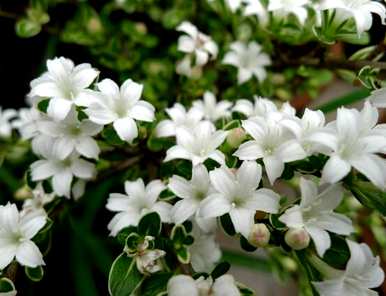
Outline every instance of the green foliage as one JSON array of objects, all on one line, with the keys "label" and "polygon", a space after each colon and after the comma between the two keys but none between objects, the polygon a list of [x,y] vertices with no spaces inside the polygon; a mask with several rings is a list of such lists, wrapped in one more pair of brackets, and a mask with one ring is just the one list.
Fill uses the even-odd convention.
[{"label": "green foliage", "polygon": [[26,275],[31,281],[36,282],[41,281],[44,275],[44,271],[42,266],[39,266],[35,268],[25,267],[25,273]]},{"label": "green foliage", "polygon": [[143,276],[138,270],[136,266],[135,261],[132,257],[130,257],[125,253],[120,254],[112,264],[109,276],[108,287],[110,295],[115,296],[128,296],[132,294],[140,285],[143,280]]},{"label": "green foliage", "polygon": [[16,291],[13,282],[9,279],[5,277],[1,277],[3,278],[0,278],[0,293],[4,293],[5,294],[14,291]]},{"label": "green foliage", "polygon": [[382,191],[369,182],[357,180],[354,180],[348,184],[348,188],[352,193],[357,200],[365,206],[369,208],[379,212],[384,216],[386,216],[386,192]]},{"label": "green foliage", "polygon": [[160,234],[162,225],[161,224],[161,220],[159,214],[155,212],[153,212],[147,214],[143,216],[139,222],[138,227],[138,233],[143,236],[152,236],[156,237]]}]

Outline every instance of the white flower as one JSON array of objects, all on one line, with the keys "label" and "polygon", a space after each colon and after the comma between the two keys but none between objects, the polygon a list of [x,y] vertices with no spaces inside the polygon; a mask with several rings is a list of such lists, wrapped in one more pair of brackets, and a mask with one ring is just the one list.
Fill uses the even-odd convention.
[{"label": "white flower", "polygon": [[354,230],[350,219],[343,215],[332,211],[341,203],[343,196],[343,192],[342,187],[338,184],[334,184],[318,194],[318,188],[314,182],[301,178],[300,180],[301,200],[299,205],[295,205],[286,210],[284,214],[280,216],[279,220],[287,225],[291,229],[304,228],[311,237],[314,242],[318,255],[322,257],[327,249],[331,247],[331,240],[327,231],[343,235],[348,235]]},{"label": "white flower", "polygon": [[75,66],[72,60],[61,57],[47,61],[47,71],[40,77],[31,82],[31,89],[30,96],[34,97],[34,96],[50,98],[47,113],[54,118],[60,120],[66,117],[73,104],[79,105],[80,103],[79,95],[88,87],[89,87],[98,75],[100,72],[90,66],[92,65],[86,63]]},{"label": "white flower", "polygon": [[7,138],[11,136],[12,132],[12,125],[11,120],[17,116],[17,112],[13,109],[8,109],[2,110],[1,105],[0,108],[0,138]]},{"label": "white flower", "polygon": [[318,292],[322,296],[333,296],[337,295],[344,296],[357,296],[370,295],[374,296],[379,294],[371,289],[380,286],[384,280],[384,272],[380,266],[380,261],[379,257],[374,257],[369,247],[363,243],[359,244],[350,240],[346,240],[351,254],[345,271],[335,270],[328,278],[328,279],[322,282],[312,282]]},{"label": "white flower", "polygon": [[322,182],[335,183],[341,180],[351,171],[352,166],[368,178],[373,184],[381,188],[385,188],[386,175],[384,171],[385,161],[375,153],[384,153],[386,148],[386,140],[385,133],[382,134],[382,130],[375,127],[378,120],[378,113],[377,109],[371,106],[369,102],[366,102],[362,112],[354,109],[339,108],[337,112],[337,119],[326,127],[325,132],[318,132],[311,136],[312,141],[325,146],[331,149],[330,156],[322,171]]},{"label": "white flower", "polygon": [[31,164],[31,176],[33,181],[41,181],[52,177],[52,184],[54,192],[59,196],[64,196],[70,199],[71,193],[71,186],[74,176],[80,179],[85,179],[83,180],[91,179],[95,173],[95,165],[83,159],[79,158],[79,154],[73,153],[68,157],[64,159],[60,159],[57,155],[54,154],[50,146],[53,144],[48,142],[46,147],[40,147],[40,155],[45,159],[38,160]]},{"label": "white flower", "polygon": [[176,135],[176,130],[180,127],[185,127],[189,129],[193,128],[202,120],[203,116],[203,112],[196,108],[192,108],[187,111],[183,105],[179,103],[175,103],[172,108],[167,108],[165,111],[171,119],[162,120],[156,127],[156,135],[159,137],[168,137]]},{"label": "white flower", "polygon": [[113,123],[114,128],[120,138],[131,143],[138,135],[138,130],[135,120],[150,122],[154,120],[154,107],[149,103],[140,99],[142,92],[143,86],[129,79],[124,82],[120,88],[116,83],[109,79],[104,79],[96,85],[101,92],[88,92],[91,93],[90,102],[85,112],[93,122],[103,125]]},{"label": "white flower", "polygon": [[212,159],[221,164],[226,160],[224,154],[217,149],[224,141],[228,133],[221,130],[215,131],[212,123],[205,121],[198,123],[194,129],[190,130],[186,128],[179,128],[176,135],[177,145],[174,146],[168,149],[166,157],[164,161],[169,161],[175,159],[186,159],[192,161],[193,165],[196,165],[204,162],[207,158]]},{"label": "white flower", "polygon": [[212,223],[206,219],[199,218],[199,213],[200,205],[204,199],[214,192],[214,190],[210,183],[209,174],[206,168],[202,163],[192,168],[192,179],[189,181],[177,175],[174,175],[170,178],[168,187],[175,194],[182,199],[174,205],[171,211],[171,216],[173,223],[180,224],[194,216],[195,219],[198,225],[205,230],[209,230],[208,228]]},{"label": "white flower", "polygon": [[43,120],[38,123],[39,129],[42,133],[51,137],[55,138],[52,149],[54,154],[63,159],[67,157],[74,151],[85,157],[97,159],[100,151],[96,141],[92,137],[99,133],[103,127],[86,119],[79,122],[77,111],[73,108],[62,121]]},{"label": "white flower", "polygon": [[373,91],[369,97],[368,96],[368,100],[376,107],[381,108],[386,108],[386,87],[385,87]]},{"label": "white flower", "polygon": [[20,214],[15,204],[8,204],[4,206],[0,206],[0,270],[2,270],[10,264],[14,258],[22,265],[34,268],[44,264],[41,252],[31,239],[43,228],[46,223],[46,217],[35,213],[24,215]]},{"label": "white flower", "polygon": [[210,273],[213,269],[215,265],[221,258],[221,251],[219,245],[215,240],[215,235],[213,234],[203,232],[196,227],[194,227],[193,230],[194,243],[189,247],[189,252],[191,256],[191,264],[194,271],[199,272],[205,272]]},{"label": "white flower", "polygon": [[247,16],[252,15],[256,15],[259,19],[259,20],[262,24],[266,24],[268,21],[268,15],[267,10],[260,1],[261,0],[244,0],[245,4],[244,15]]},{"label": "white flower", "polygon": [[32,198],[30,198],[24,201],[23,206],[22,212],[25,213],[40,211],[41,214],[44,215],[46,214],[44,208],[45,205],[51,202],[55,198],[55,194],[53,193],[47,193],[45,192],[41,182],[32,190]]},{"label": "white flower", "polygon": [[23,140],[27,140],[32,138],[40,134],[40,130],[39,129],[38,124],[42,119],[46,119],[47,117],[45,114],[32,107],[33,108],[23,108],[19,110],[16,119],[12,121],[12,126],[18,130]]},{"label": "white flower", "polygon": [[162,201],[157,201],[160,193],[165,189],[165,185],[159,180],[153,180],[145,187],[144,183],[142,179],[138,179],[135,181],[125,181],[125,190],[126,194],[114,193],[110,194],[106,207],[109,211],[118,212],[113,218],[108,225],[108,229],[111,231],[111,235],[115,236],[119,231],[128,226],[137,226],[138,223],[142,216],[150,212],[156,212],[160,215],[162,222],[170,222],[170,213],[171,205]]},{"label": "white flower", "polygon": [[234,12],[241,7],[243,1],[241,0],[225,0],[226,5],[229,7],[232,12]]},{"label": "white flower", "polygon": [[177,31],[185,32],[188,35],[183,35],[179,37],[178,42],[178,50],[186,53],[195,55],[195,64],[198,66],[202,66],[206,64],[209,59],[216,59],[218,52],[218,48],[215,42],[208,36],[202,33],[192,24],[190,22],[184,21],[177,27]]},{"label": "white flower", "polygon": [[288,118],[282,119],[279,123],[292,132],[301,144],[303,148],[309,156],[315,152],[324,150],[320,146],[309,140],[315,132],[319,131],[323,128],[325,123],[325,119],[324,114],[320,110],[316,111],[311,110],[306,108],[303,115],[301,119],[295,116]]},{"label": "white flower", "polygon": [[264,98],[256,96],[254,96],[254,103],[253,103],[249,100],[245,99],[241,99],[237,100],[235,105],[232,110],[243,114],[247,117],[254,117],[256,116],[265,117],[269,114],[273,112],[277,112],[278,110],[276,106],[271,100]]},{"label": "white flower", "polygon": [[310,2],[309,0],[269,0],[268,9],[268,11],[272,11],[275,15],[280,17],[284,17],[290,14],[292,14],[296,16],[299,21],[302,25],[304,24],[306,20],[308,15],[307,10],[304,6],[311,3]]},{"label": "white flower", "polygon": [[297,140],[293,139],[276,121],[271,118],[254,117],[253,119],[246,120],[241,123],[246,132],[252,136],[253,140],[243,143],[234,154],[237,157],[242,160],[254,160],[262,158],[270,183],[273,184],[278,177],[280,177],[284,170],[284,164],[287,162],[291,162],[297,160],[304,159],[307,155]]},{"label": "white flower", "polygon": [[179,296],[183,295],[196,296],[240,296],[241,294],[238,289],[235,281],[232,275],[225,274],[216,279],[215,282],[210,276],[206,279],[202,276],[195,280],[191,276],[185,275],[177,275],[172,277],[169,281],[167,285],[167,296]]},{"label": "white flower", "polygon": [[246,44],[242,42],[238,41],[231,44],[230,47],[231,51],[225,54],[222,64],[228,64],[238,68],[238,83],[241,84],[251,79],[253,75],[261,82],[265,80],[267,73],[265,67],[270,65],[271,63],[270,57],[266,53],[262,52],[262,47],[257,43],[253,41]]},{"label": "white flower", "polygon": [[212,92],[206,91],[203,96],[203,100],[193,101],[193,109],[197,109],[204,114],[204,118],[214,122],[221,118],[230,117],[231,113],[229,110],[233,104],[231,102],[224,100],[217,103],[216,98]]},{"label": "white flower", "polygon": [[248,238],[251,228],[254,223],[254,216],[256,211],[262,211],[270,213],[278,213],[280,196],[268,189],[257,189],[260,183],[262,170],[260,165],[253,161],[244,161],[235,174],[228,168],[223,166],[210,172],[210,179],[213,186],[217,192],[211,195],[202,202],[201,206],[200,215],[205,218],[216,217],[229,213],[236,232],[241,233],[244,237]]},{"label": "white flower", "polygon": [[372,25],[373,18],[372,13],[379,15],[381,19],[383,24],[386,24],[386,9],[384,5],[376,1],[368,0],[358,0],[354,1],[350,0],[322,0],[317,9],[322,10],[336,9],[337,14],[336,16],[341,22],[350,18],[354,18],[358,34],[360,34],[370,29]]}]

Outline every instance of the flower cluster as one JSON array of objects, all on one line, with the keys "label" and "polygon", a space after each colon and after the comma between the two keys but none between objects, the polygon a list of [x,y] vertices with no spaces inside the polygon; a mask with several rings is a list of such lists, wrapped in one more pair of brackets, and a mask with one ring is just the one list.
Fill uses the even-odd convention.
[{"label": "flower cluster", "polygon": [[[31,165],[31,181],[38,182],[50,179],[52,183],[52,188],[56,195],[61,196],[78,198],[83,195],[85,182],[93,178],[96,173],[94,161],[98,159],[100,152],[100,148],[97,142],[97,137],[101,132],[104,126],[111,124],[119,138],[130,143],[138,136],[138,129],[136,121],[150,122],[154,120],[154,107],[149,103],[140,99],[142,92],[142,85],[128,79],[120,87],[110,79],[105,79],[93,85],[100,72],[87,64],[82,64],[75,66],[71,60],[61,57],[47,61],[47,72],[31,82],[30,100],[32,104],[31,108],[21,110],[17,119],[13,121],[13,126],[17,128],[24,139],[31,139],[33,151],[40,159]],[[4,120],[8,120],[14,113],[10,110],[3,113]],[[6,125],[2,124],[4,134],[10,132]]]},{"label": "flower cluster", "polygon": [[[375,90],[365,101],[361,110],[339,106],[335,119],[328,123],[323,112],[306,108],[297,110],[289,103],[280,103],[265,97],[264,88],[276,87],[270,80],[281,79],[269,71],[278,65],[274,42],[270,43],[262,35],[252,41],[252,34],[233,34],[222,49],[217,46],[223,42],[203,33],[191,22],[178,20],[176,29],[179,37],[171,48],[177,47],[179,58],[171,64],[170,76],[177,74],[187,76],[180,81],[199,85],[191,95],[158,102],[158,97],[149,99],[153,104],[143,99],[144,86],[128,78],[120,86],[109,78],[101,79],[99,71],[86,63],[75,65],[72,60],[62,57],[47,60],[47,72],[31,82],[28,97],[29,108],[0,110],[0,144],[11,142],[16,130],[24,145],[30,141],[34,159],[26,173],[25,184],[15,194],[16,199],[24,201],[19,210],[15,203],[0,206],[0,273],[16,263],[25,266],[25,272],[42,271],[44,250],[41,242],[48,232],[60,205],[74,203],[90,189],[90,182],[103,182],[106,176],[112,180],[105,207],[113,215],[107,226],[111,239],[122,245],[122,252],[113,263],[110,271],[108,288],[111,295],[148,294],[149,286],[169,295],[248,295],[252,293],[228,273],[229,264],[222,262],[222,251],[216,236],[221,230],[239,241],[242,248],[251,252],[259,248],[274,249],[294,257],[309,270],[314,270],[318,277],[306,276],[320,295],[374,295],[374,290],[385,280],[379,258],[373,256],[369,246],[353,241],[357,229],[354,215],[348,215],[344,208],[353,197],[370,209],[383,208],[379,211],[385,214],[386,170],[386,125],[378,123],[380,115],[378,109],[386,107],[386,88]],[[304,33],[305,39],[331,41],[330,35],[364,37],[372,24],[372,12],[386,22],[386,7],[373,0],[327,0],[317,1],[295,0],[225,0],[227,8],[210,1],[209,6],[236,15],[257,16],[259,26],[280,40],[295,29]],[[215,73],[209,81],[200,80],[210,68],[218,67],[229,72],[236,88],[230,91],[214,84],[222,73]],[[337,241],[348,252],[342,252],[339,262],[330,259]],[[248,81],[253,82],[253,99],[247,99]],[[118,182],[123,182],[124,193],[119,193]],[[298,70],[306,72],[308,66]]]},{"label": "flower cluster", "polygon": [[226,2],[231,10],[234,11],[241,9],[244,15],[256,15],[261,22],[265,24],[270,13],[274,19],[283,20],[283,18],[288,18],[292,16],[296,18],[300,25],[305,25],[307,19],[312,19],[315,14],[314,26],[320,26],[323,18],[323,14],[330,15],[334,14],[334,21],[338,27],[348,21],[354,21],[358,35],[370,29],[373,21],[371,13],[377,14],[385,24],[386,20],[386,8],[379,2],[372,0],[350,1],[352,0],[323,0],[319,1],[299,0],[269,0],[266,6],[259,0],[228,0]]}]

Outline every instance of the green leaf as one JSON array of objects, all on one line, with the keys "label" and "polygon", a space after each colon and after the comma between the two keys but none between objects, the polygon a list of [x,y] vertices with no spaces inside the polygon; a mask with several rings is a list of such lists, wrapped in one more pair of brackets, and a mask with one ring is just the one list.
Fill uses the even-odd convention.
[{"label": "green leaf", "polygon": [[143,296],[151,296],[158,295],[161,293],[166,291],[168,281],[173,275],[174,274],[170,272],[164,273],[166,272],[161,272],[152,275],[144,280],[142,285],[141,286],[141,290],[140,295]]},{"label": "green leaf", "polygon": [[176,244],[181,245],[183,245],[184,242],[186,237],[187,237],[187,233],[184,226],[182,225],[175,225],[172,230],[171,233],[171,239],[176,246]]},{"label": "green leaf", "polygon": [[230,214],[226,214],[220,217],[220,222],[224,230],[228,235],[232,236],[236,234],[236,232],[234,228],[233,224],[229,215]]},{"label": "green leaf", "polygon": [[109,125],[103,129],[102,133],[102,137],[105,139],[108,144],[117,146],[124,145],[125,143],[118,135],[112,125]]},{"label": "green leaf", "polygon": [[366,207],[377,211],[386,217],[386,192],[383,192],[370,182],[356,180],[351,182],[347,185],[348,189],[352,192],[355,198]]},{"label": "green leaf", "polygon": [[117,235],[116,238],[117,242],[123,246],[126,244],[126,240],[129,235],[134,232],[135,234],[137,230],[137,227],[131,226],[123,228]]},{"label": "green leaf", "polygon": [[285,224],[280,221],[279,220],[280,215],[278,214],[270,214],[269,216],[269,220],[271,224],[275,229],[279,230],[283,230],[287,228]]},{"label": "green leaf", "polygon": [[331,240],[331,246],[325,253],[323,257],[323,261],[327,263],[329,265],[337,269],[345,269],[347,261],[349,260],[350,256],[350,252],[347,244],[345,239],[342,237],[334,234],[330,234]]},{"label": "green leaf", "polygon": [[138,233],[144,236],[148,235],[154,237],[158,236],[161,232],[161,226],[162,228],[161,220],[159,214],[155,212],[151,212],[143,216],[139,222],[138,227]]},{"label": "green leaf", "polygon": [[8,293],[16,290],[14,285],[12,281],[10,279],[3,277],[4,278],[0,278],[0,293]]},{"label": "green leaf", "polygon": [[43,279],[44,274],[44,270],[42,266],[39,266],[35,268],[27,267],[25,267],[25,273],[26,275],[31,281],[38,282]]},{"label": "green leaf", "polygon": [[190,254],[187,247],[183,246],[182,246],[176,250],[177,257],[179,261],[180,262],[184,264],[188,264],[190,261]]},{"label": "green leaf", "polygon": [[136,233],[130,233],[127,237],[125,247],[131,252],[135,252],[137,249],[139,243],[141,243],[142,239],[142,237]]},{"label": "green leaf", "polygon": [[233,130],[231,129],[237,128],[241,126],[240,120],[232,120],[223,127],[223,130]]},{"label": "green leaf", "polygon": [[30,20],[26,18],[21,18],[23,19],[18,20],[15,26],[16,33],[19,37],[23,38],[27,38],[32,37],[38,34],[41,30],[41,25],[37,22]]},{"label": "green leaf", "polygon": [[240,245],[242,249],[248,252],[252,252],[256,251],[257,248],[249,243],[247,239],[243,236],[241,236],[240,239]]},{"label": "green leaf", "polygon": [[110,295],[115,296],[128,296],[132,294],[140,285],[145,277],[137,270],[136,264],[134,258],[128,256],[124,253],[120,254],[113,263],[110,270],[108,282],[108,288]]},{"label": "green leaf", "polygon": [[41,100],[38,104],[37,106],[38,110],[44,113],[47,113],[47,111],[50,99],[43,99],[45,100]]},{"label": "green leaf", "polygon": [[328,113],[333,111],[342,106],[348,105],[354,103],[363,99],[369,96],[371,92],[367,89],[363,88],[352,92],[347,95],[337,98],[325,104],[315,108],[320,110],[325,113]]},{"label": "green leaf", "polygon": [[229,270],[231,266],[230,265],[228,262],[222,262],[218,264],[211,273],[211,276],[213,279],[214,280],[223,275],[227,273]]}]

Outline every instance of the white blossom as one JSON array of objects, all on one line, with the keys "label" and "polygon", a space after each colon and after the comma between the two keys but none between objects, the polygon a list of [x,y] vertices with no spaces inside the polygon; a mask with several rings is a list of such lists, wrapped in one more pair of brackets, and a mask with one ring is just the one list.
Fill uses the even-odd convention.
[{"label": "white blossom", "polygon": [[149,103],[140,99],[143,89],[143,85],[137,83],[129,79],[124,82],[120,88],[118,86],[115,82],[109,79],[105,79],[97,84],[97,86],[100,92],[95,92],[89,91],[87,96],[89,99],[89,103],[85,112],[89,117],[90,120],[98,124],[104,125],[112,123],[116,132],[121,139],[126,141],[131,142],[138,136],[138,129],[135,120],[150,122],[154,120],[154,114],[155,108]]},{"label": "white blossom", "polygon": [[202,219],[199,215],[200,205],[204,199],[214,192],[214,188],[210,185],[209,174],[206,168],[203,164],[198,164],[197,166],[193,167],[191,180],[187,180],[177,175],[174,175],[170,178],[168,186],[170,190],[182,199],[175,203],[171,211],[171,216],[173,223],[180,224],[193,217],[199,226],[208,232],[214,223],[208,219]]},{"label": "white blossom", "polygon": [[297,160],[304,159],[307,155],[297,140],[293,139],[286,130],[273,119],[271,118],[254,117],[254,118],[243,121],[242,125],[248,134],[252,136],[253,140],[248,141],[242,144],[234,154],[237,157],[242,160],[254,160],[262,158],[270,183],[273,184],[278,177],[280,177],[284,170],[284,164],[287,162],[291,162]]},{"label": "white blossom", "polygon": [[228,64],[238,68],[238,83],[241,84],[249,80],[254,76],[261,82],[264,81],[267,76],[267,71],[266,73],[265,67],[270,65],[271,63],[270,57],[266,53],[262,52],[262,47],[257,43],[253,41],[247,44],[240,41],[238,41],[231,44],[230,47],[231,51],[225,54],[222,64]]},{"label": "white blossom", "polygon": [[386,108],[386,87],[384,87],[373,91],[369,97],[368,96],[368,100],[376,107],[381,108]]},{"label": "white blossom", "polygon": [[318,132],[311,136],[312,141],[325,146],[331,150],[329,153],[330,158],[325,165],[322,172],[322,182],[335,183],[341,180],[351,171],[351,167],[353,167],[368,178],[375,185],[381,188],[385,188],[385,184],[386,178],[384,170],[386,163],[377,153],[384,153],[386,146],[386,133],[376,126],[378,119],[378,110],[366,102],[364,107],[361,112],[355,109],[339,108],[337,112],[337,119],[326,127],[325,131]]},{"label": "white blossom", "polygon": [[26,214],[20,214],[15,204],[8,204],[4,206],[0,206],[0,270],[4,269],[16,258],[17,262],[24,266],[35,268],[36,267],[44,264],[41,252],[32,240],[33,237],[43,228],[46,223],[46,217],[35,213]]},{"label": "white blossom", "polygon": [[268,11],[272,11],[273,12],[275,16],[283,17],[287,16],[291,14],[295,16],[303,26],[307,18],[308,14],[307,9],[305,6],[311,2],[308,0],[269,0],[268,9]]},{"label": "white blossom", "polygon": [[[149,249],[149,242],[155,239],[153,236],[145,236],[144,241],[138,245],[137,249],[134,255],[135,260],[137,268],[141,273],[146,275],[160,271],[163,268],[160,259],[165,256],[166,252],[162,250],[158,249]],[[132,254],[128,253],[129,256],[132,256]]]},{"label": "white blossom", "polygon": [[86,119],[79,121],[77,112],[73,108],[62,121],[43,120],[38,123],[39,129],[42,133],[55,139],[52,148],[55,154],[61,159],[68,157],[74,151],[85,157],[97,159],[100,152],[97,142],[91,137],[96,135],[101,131],[103,127]]},{"label": "white blossom", "polygon": [[125,181],[125,190],[126,194],[116,193],[110,193],[106,208],[109,210],[117,213],[113,218],[108,225],[108,228],[114,237],[119,231],[128,226],[137,226],[142,216],[150,212],[156,212],[160,215],[162,222],[170,222],[170,213],[171,205],[163,201],[158,201],[159,194],[167,187],[159,180],[152,180],[146,187],[142,179],[138,179],[135,181]]},{"label": "white blossom", "polygon": [[7,138],[11,136],[12,132],[12,125],[11,120],[16,117],[17,113],[16,110],[12,109],[4,109],[4,111],[0,105],[0,138]]},{"label": "white blossom", "polygon": [[249,100],[245,99],[241,99],[237,100],[235,105],[232,110],[241,113],[247,117],[254,117],[256,116],[265,117],[269,114],[273,112],[277,112],[278,110],[276,106],[271,100],[264,98],[256,96],[254,96],[254,103]]},{"label": "white blossom", "polygon": [[83,159],[81,159],[77,153],[73,153],[64,159],[60,159],[57,155],[55,155],[51,148],[52,143],[47,142],[45,147],[41,146],[39,153],[43,158],[43,159],[38,160],[31,164],[31,176],[33,181],[40,181],[52,178],[52,186],[55,193],[59,196],[64,196],[70,199],[71,193],[71,185],[74,177],[84,180],[91,179],[95,173],[95,165]]},{"label": "white blossom", "polygon": [[336,18],[342,22],[350,18],[354,18],[358,35],[370,29],[372,25],[373,19],[372,13],[376,14],[380,17],[383,24],[386,24],[386,10],[385,6],[381,3],[376,1],[368,0],[358,0],[354,1],[350,0],[322,0],[318,8],[320,10],[327,10],[336,9]]},{"label": "white blossom", "polygon": [[216,98],[212,92],[206,91],[203,96],[203,100],[198,100],[193,102],[193,109],[198,109],[203,115],[204,113],[204,118],[213,122],[214,122],[221,118],[225,118],[230,117],[231,113],[229,109],[231,108],[232,104],[231,102],[224,100],[217,103]]},{"label": "white blossom", "polygon": [[311,110],[306,108],[301,119],[295,116],[281,120],[279,123],[292,132],[308,155],[310,155],[318,151],[323,151],[323,148],[316,144],[312,141],[310,139],[315,132],[319,132],[325,125],[325,119],[324,114],[320,110],[316,111]]},{"label": "white blossom", "polygon": [[335,184],[318,193],[318,188],[314,182],[301,178],[300,180],[301,200],[299,205],[295,205],[286,210],[284,214],[280,216],[279,220],[287,225],[291,229],[305,229],[311,237],[315,245],[318,255],[322,257],[327,249],[331,247],[331,240],[327,231],[343,235],[348,235],[354,230],[350,219],[343,215],[332,211],[341,203],[343,196],[343,192],[342,188],[339,184]]},{"label": "white blossom", "polygon": [[268,14],[267,10],[261,2],[260,0],[244,0],[245,4],[244,15],[248,16],[251,15],[256,15],[261,23],[265,25],[268,21]]},{"label": "white blossom", "polygon": [[172,108],[168,108],[164,111],[169,115],[170,119],[163,120],[158,123],[156,127],[156,135],[159,137],[168,137],[176,135],[176,130],[180,127],[184,127],[188,129],[194,128],[202,119],[204,115],[203,112],[196,108],[190,108],[187,112],[183,105],[179,103],[175,103]]},{"label": "white blossom", "polygon": [[193,227],[193,232],[194,242],[189,248],[189,252],[191,256],[191,264],[194,271],[199,272],[205,272],[209,273],[214,269],[215,265],[221,258],[221,251],[219,245],[215,239],[215,234],[211,233],[207,233],[202,231],[197,227]]},{"label": "white blossom", "polygon": [[202,276],[195,280],[191,276],[185,275],[176,275],[172,277],[169,281],[167,285],[167,296],[179,296],[183,295],[196,296],[240,296],[241,294],[238,289],[235,281],[232,275],[225,274],[221,276],[214,281],[211,277],[206,278],[206,279]]},{"label": "white blossom", "polygon": [[31,82],[31,91],[29,95],[33,97],[36,96],[50,99],[47,111],[48,115],[58,120],[61,120],[66,117],[73,104],[80,105],[81,101],[79,97],[85,89],[89,87],[98,75],[100,72],[90,66],[92,65],[86,63],[75,66],[72,60],[61,57],[47,61],[47,71],[40,77]]},{"label": "white blossom", "polygon": [[320,282],[312,282],[318,292],[322,296],[333,296],[331,295],[349,296],[378,295],[378,293],[370,289],[380,286],[384,280],[384,272],[380,265],[380,260],[378,256],[374,257],[368,245],[363,243],[359,244],[350,240],[346,240],[351,254],[344,271],[336,270],[330,274],[327,275],[327,280]]},{"label": "white blossom", "polygon": [[46,215],[44,208],[45,205],[53,201],[55,197],[55,193],[46,193],[44,190],[42,183],[40,182],[32,191],[32,197],[24,201],[22,211],[24,213],[29,213],[39,211],[42,215]]},{"label": "white blossom", "polygon": [[185,53],[195,55],[195,64],[198,66],[202,66],[206,64],[210,59],[216,59],[218,52],[218,48],[215,42],[209,36],[202,33],[192,24],[190,22],[184,21],[177,27],[177,31],[181,31],[187,34],[179,37],[178,42],[178,50]]},{"label": "white blossom", "polygon": [[224,141],[228,133],[221,130],[215,131],[213,124],[207,121],[203,121],[196,125],[195,129],[180,128],[177,130],[176,137],[177,145],[174,146],[168,149],[166,157],[164,161],[169,161],[175,159],[186,159],[192,161],[193,165],[196,165],[203,162],[207,159],[212,159],[221,164],[226,160],[224,154],[217,149]]},{"label": "white blossom", "polygon": [[18,130],[23,140],[27,140],[32,138],[40,134],[40,130],[38,125],[41,120],[49,118],[48,116],[33,107],[29,108],[23,108],[19,110],[16,118],[12,122],[12,126]]},{"label": "white blossom", "polygon": [[261,179],[262,170],[260,165],[253,161],[244,161],[235,174],[228,168],[223,166],[210,172],[210,179],[213,186],[217,192],[212,194],[202,202],[200,214],[203,218],[218,217],[228,213],[237,232],[241,233],[244,237],[248,238],[251,228],[254,223],[254,216],[256,211],[261,211],[269,213],[278,213],[280,196],[268,189],[257,189]]}]

